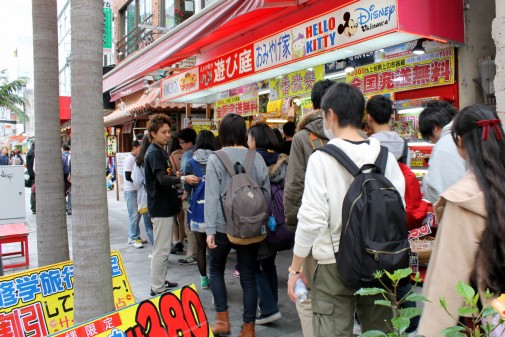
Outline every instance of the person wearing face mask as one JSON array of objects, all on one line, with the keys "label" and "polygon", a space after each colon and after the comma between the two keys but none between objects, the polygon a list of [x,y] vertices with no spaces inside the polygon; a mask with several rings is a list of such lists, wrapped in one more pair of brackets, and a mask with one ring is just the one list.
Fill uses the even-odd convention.
[{"label": "person wearing face mask", "polygon": [[[288,293],[292,300],[296,301],[294,287],[297,280],[302,277],[302,266],[310,251],[319,264],[312,278],[313,331],[315,336],[352,336],[354,313],[358,315],[363,333],[370,330],[388,331],[388,323],[384,320],[391,318],[391,311],[388,307],[374,305],[374,301],[381,299],[381,295],[373,296],[355,296],[357,289],[348,286],[337,271],[335,255],[339,248],[342,225],[342,209],[344,198],[354,178],[334,157],[322,151],[316,151],[310,156],[305,176],[305,187],[298,215],[298,225],[296,231],[292,262],[289,268]],[[364,139],[360,132],[361,123],[365,104],[363,95],[356,87],[343,83],[332,85],[323,97],[321,105],[324,119],[324,132],[329,140],[328,145],[340,148],[358,167],[375,162],[380,152],[380,142],[374,138]],[[393,154],[388,153],[385,175],[403,198],[405,187],[405,180]]]}]

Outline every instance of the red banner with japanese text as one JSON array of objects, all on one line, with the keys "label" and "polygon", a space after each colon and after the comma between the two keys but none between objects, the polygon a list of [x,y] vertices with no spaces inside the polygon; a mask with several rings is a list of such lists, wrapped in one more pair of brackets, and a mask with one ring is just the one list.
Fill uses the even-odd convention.
[{"label": "red banner with japanese text", "polygon": [[453,84],[455,80],[455,72],[454,49],[455,48],[451,47],[421,55],[413,55],[357,68],[346,76],[346,82],[359,88],[365,95],[380,94],[416,89],[426,87]]},{"label": "red banner with japanese text", "polygon": [[[74,325],[74,311],[73,264],[71,260],[66,262],[55,264],[18,273],[0,277],[0,337],[41,337],[64,330]],[[120,255],[119,251],[111,251],[111,257],[112,279],[115,308],[119,309],[135,303],[133,295]],[[111,316],[111,323],[117,322],[117,318]]]}]

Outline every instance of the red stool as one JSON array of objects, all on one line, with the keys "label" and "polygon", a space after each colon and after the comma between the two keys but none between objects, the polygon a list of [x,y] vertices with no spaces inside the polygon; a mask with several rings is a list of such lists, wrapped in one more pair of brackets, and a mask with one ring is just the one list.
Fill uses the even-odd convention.
[{"label": "red stool", "polygon": [[[2,257],[7,256],[20,255],[25,257],[25,262],[7,265],[2,266],[5,269],[14,268],[26,266],[24,267],[29,268],[29,259],[28,236],[28,231],[24,223],[18,223],[14,224],[0,225],[0,253]],[[13,243],[17,243],[18,241],[21,245],[21,250],[13,252],[3,253],[1,249],[1,244]]]}]

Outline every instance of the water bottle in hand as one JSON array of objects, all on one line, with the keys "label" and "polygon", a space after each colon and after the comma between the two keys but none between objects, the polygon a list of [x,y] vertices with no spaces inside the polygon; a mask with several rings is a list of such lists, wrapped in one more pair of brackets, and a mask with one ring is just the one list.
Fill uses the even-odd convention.
[{"label": "water bottle in hand", "polygon": [[306,287],[301,278],[300,278],[296,281],[295,285],[294,290],[297,300],[298,303],[300,303],[306,300],[308,296],[308,291]]}]

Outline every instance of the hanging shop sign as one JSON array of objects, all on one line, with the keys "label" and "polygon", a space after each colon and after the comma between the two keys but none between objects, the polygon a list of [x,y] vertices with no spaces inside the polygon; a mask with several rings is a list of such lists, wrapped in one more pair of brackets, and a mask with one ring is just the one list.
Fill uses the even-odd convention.
[{"label": "hanging shop sign", "polygon": [[270,99],[273,100],[281,99],[285,97],[299,96],[310,93],[315,83],[320,80],[324,80],[324,65],[321,65],[314,67],[310,70],[305,69],[284,75],[280,78],[274,78],[270,80]]},{"label": "hanging shop sign", "polygon": [[161,101],[163,102],[191,93],[195,92],[199,90],[199,75],[198,68],[192,68],[186,71],[162,80],[161,83]]},{"label": "hanging shop sign", "polygon": [[293,42],[293,55],[294,59],[314,55],[329,49],[367,39],[375,35],[384,33],[397,28],[397,5],[395,0],[377,0],[360,1],[355,4],[342,8],[293,28],[292,30]]},{"label": "hanging shop sign", "polygon": [[86,322],[55,335],[52,337],[123,337],[146,336],[166,337],[171,336],[190,336],[213,337],[203,306],[194,285],[189,285],[153,298],[147,299],[141,302]]},{"label": "hanging shop sign", "polygon": [[253,44],[250,44],[220,57],[216,59],[201,65],[196,68],[200,75],[200,89],[202,90],[250,75],[254,73],[254,59]]},{"label": "hanging shop sign", "polygon": [[229,94],[227,97],[223,97],[221,98],[226,98],[232,96],[237,96],[237,95],[253,93],[257,91],[258,91],[258,82],[254,82],[254,83],[236,88],[229,90]]},{"label": "hanging shop sign", "polygon": [[[0,278],[0,336],[24,337],[28,336],[41,337],[59,332],[73,326],[74,316],[74,290],[73,285],[74,267],[72,261],[68,261],[1,277]],[[125,271],[119,251],[111,251],[112,280],[114,301],[116,310],[134,304],[135,300]],[[114,315],[105,322],[118,323],[118,319]]]},{"label": "hanging shop sign", "polygon": [[103,0],[104,21],[103,24],[103,54],[112,54],[112,49],[113,36],[112,27],[113,16],[112,5],[112,0]]},{"label": "hanging shop sign", "polygon": [[216,101],[214,105],[215,115],[215,120],[219,120],[223,118],[227,113],[235,113],[244,116],[248,116],[258,114],[258,96],[256,92],[251,94],[235,96],[220,100]]},{"label": "hanging shop sign", "polygon": [[106,140],[107,156],[111,157],[115,156],[115,155],[117,151],[117,143],[116,136],[107,136]]},{"label": "hanging shop sign", "polygon": [[346,82],[358,87],[365,95],[374,94],[381,94],[390,92],[411,90],[431,86],[436,86],[453,84],[455,80],[454,53],[454,48],[451,47],[423,55],[417,55],[400,58],[357,68],[346,76]]},{"label": "hanging shop sign", "polygon": [[214,132],[212,133],[217,133],[217,127],[213,120],[201,119],[195,119],[185,118],[184,120],[184,124],[185,128],[192,128],[197,134],[201,131],[204,130],[208,130]]}]

